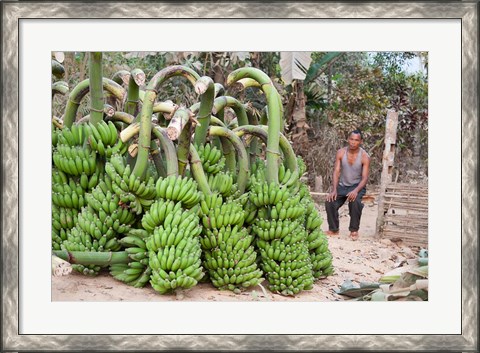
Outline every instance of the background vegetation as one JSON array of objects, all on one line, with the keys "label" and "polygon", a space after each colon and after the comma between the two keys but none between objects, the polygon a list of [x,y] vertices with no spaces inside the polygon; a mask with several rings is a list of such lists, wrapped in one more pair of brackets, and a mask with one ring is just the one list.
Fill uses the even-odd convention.
[{"label": "background vegetation", "polygon": [[[224,83],[228,73],[239,67],[250,66],[259,68],[271,77],[283,99],[286,134],[292,142],[296,153],[303,157],[309,169],[308,179],[313,186],[315,176],[322,176],[325,192],[330,185],[335,151],[344,145],[349,131],[358,128],[364,132],[364,148],[372,156],[370,184],[378,184],[382,167],[383,142],[386,113],[388,109],[395,109],[399,114],[399,128],[397,134],[396,177],[399,182],[409,181],[413,178],[425,180],[428,173],[428,55],[421,52],[356,52],[334,53],[225,52],[112,52],[103,54],[103,72],[105,77],[112,77],[116,71],[140,68],[145,72],[148,81],[157,72],[165,66],[176,64],[186,65],[201,74],[211,76],[215,82]],[[69,52],[64,54],[65,79],[71,88],[88,76],[88,56],[84,53]],[[196,102],[197,95],[182,78],[171,80],[163,87],[164,91],[159,96],[160,100],[178,96],[178,102]],[[260,116],[266,102],[259,89],[250,88],[243,92],[241,98],[250,101]],[[66,96],[55,95],[52,114],[61,117],[66,101]],[[303,71],[302,79],[289,76],[289,69]],[[85,101],[79,109],[79,114],[84,115],[88,113],[88,105]],[[412,72],[408,70],[407,62],[415,62],[418,70]]]}]

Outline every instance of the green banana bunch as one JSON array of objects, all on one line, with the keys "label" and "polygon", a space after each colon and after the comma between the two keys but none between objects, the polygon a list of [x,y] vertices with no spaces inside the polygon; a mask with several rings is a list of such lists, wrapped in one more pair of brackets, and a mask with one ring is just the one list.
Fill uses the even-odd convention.
[{"label": "green banana bunch", "polygon": [[291,197],[291,193],[284,187],[282,187],[274,183],[269,183],[266,182],[262,183],[256,183],[252,185],[249,196],[252,203],[257,207],[269,205],[275,205],[280,202],[285,202]]},{"label": "green banana bunch", "polygon": [[[256,220],[257,214],[257,207],[249,200],[245,203],[244,207],[245,217],[245,224],[250,225]],[[243,195],[247,195],[249,194],[245,194]]]},{"label": "green banana bunch", "polygon": [[334,269],[332,263],[332,256],[328,246],[328,239],[321,229],[322,219],[318,211],[315,207],[315,203],[308,193],[301,201],[301,204],[306,208],[306,215],[304,223],[307,233],[306,240],[310,254],[314,279],[315,278],[325,277],[334,273]]},{"label": "green banana bunch", "polygon": [[155,184],[157,198],[161,198],[169,200],[182,202],[182,206],[186,208],[191,208],[198,204],[201,198],[201,193],[197,189],[197,184],[194,179],[190,178],[172,175],[165,178],[160,177]]},{"label": "green banana bunch", "polygon": [[58,144],[58,140],[60,133],[61,135],[61,130],[58,128],[52,123],[52,132],[51,130],[52,136],[51,134],[52,142],[52,146],[54,147]]},{"label": "green banana bunch", "polygon": [[258,284],[263,281],[262,272],[258,267],[256,262],[257,254],[253,245],[253,236],[248,234],[247,230],[238,225],[233,226],[229,226],[211,230],[209,229],[205,230],[204,235],[200,240],[205,255],[204,266],[208,273],[213,285],[221,290],[230,290],[238,293],[241,290]]},{"label": "green banana bunch", "polygon": [[59,207],[54,204],[52,206],[52,250],[61,250],[61,245],[67,238],[67,231],[75,226],[77,222],[78,218],[78,211],[71,208]]},{"label": "green banana bunch", "polygon": [[72,176],[78,176],[84,173],[89,176],[96,172],[96,153],[88,147],[83,147],[87,136],[87,131],[83,125],[74,125],[70,128],[64,128],[56,133],[57,141],[55,145],[54,145],[52,157],[54,165],[60,170],[65,173]]},{"label": "green banana bunch", "polygon": [[279,183],[288,187],[290,187],[293,185],[299,180],[299,176],[295,174],[289,169],[288,170],[282,162],[279,167]]},{"label": "green banana bunch", "polygon": [[164,224],[166,218],[168,218],[167,223],[169,225],[171,224],[174,218],[177,225],[183,221],[182,217],[186,217],[187,213],[183,211],[181,202],[170,201],[162,199],[158,199],[153,203],[148,211],[143,215],[141,223],[143,228],[148,231],[151,232],[157,227]]},{"label": "green banana bunch", "polygon": [[78,211],[74,210],[74,209],[62,207],[58,207],[54,204],[52,207],[52,228],[58,232],[62,229],[68,230],[74,227],[77,222],[78,218]]},{"label": "green banana bunch", "polygon": [[176,202],[170,199],[160,198],[156,200],[142,218],[141,222],[143,227],[149,236],[144,238],[146,248],[148,252],[149,266],[151,268],[150,283],[157,292],[164,294],[181,288],[186,289],[194,287],[204,275],[201,265],[201,249],[198,237],[201,231],[198,207],[186,209],[182,199],[178,199],[178,192],[184,189],[194,190],[197,196],[196,185],[192,186],[193,180],[185,178],[182,184],[182,178],[175,178],[170,179],[166,178],[157,180],[157,187],[161,187],[162,180],[168,183],[172,182],[173,187],[168,190],[171,197],[171,189],[175,188],[177,198]]},{"label": "green banana bunch", "polygon": [[74,147],[78,146],[83,147],[88,133],[84,125],[78,125],[74,124],[69,128],[65,127],[61,129],[58,135],[58,144],[65,145],[70,147]]},{"label": "green banana bunch", "polygon": [[111,120],[107,123],[102,120],[96,125],[88,123],[84,125],[88,135],[88,141],[92,149],[98,152],[99,155],[109,158],[114,154],[124,155],[128,148],[128,145],[123,143],[118,137],[117,129]]},{"label": "green banana bunch", "polygon": [[148,251],[146,245],[146,240],[150,235],[146,230],[142,229],[130,228],[126,233],[124,237],[119,240],[119,242],[125,249],[131,261],[127,264],[120,264],[110,265],[110,274],[116,279],[136,288],[144,287],[150,279],[151,269],[149,266],[149,262]]},{"label": "green banana bunch", "polygon": [[[195,286],[204,275],[201,264],[201,249],[198,237],[183,232],[184,236],[176,245],[167,245],[163,247],[159,247],[156,251],[152,250],[149,251],[149,265],[152,270],[150,282],[153,288],[162,295],[180,288],[187,289]],[[147,242],[148,249],[152,242]]]},{"label": "green banana bunch", "polygon": [[254,163],[252,163],[251,167],[249,181],[248,179],[247,186],[247,190],[251,190],[254,185],[258,184],[262,184],[266,182],[266,166],[264,160],[257,158]]},{"label": "green banana bunch", "polygon": [[88,147],[85,148],[81,146],[70,146],[59,142],[54,150],[52,158],[55,166],[60,170],[65,173],[72,176],[79,176],[83,173],[89,176],[95,173],[96,169],[96,153]]},{"label": "green banana bunch", "polygon": [[121,199],[122,203],[126,204],[132,211],[138,215],[149,209],[153,203],[156,195],[154,178],[150,177],[147,181],[143,181],[132,173],[130,165],[126,163],[125,158],[118,154],[113,154],[110,159],[105,165],[105,171],[111,182],[111,188]]},{"label": "green banana bunch", "polygon": [[85,191],[80,184],[75,183],[74,179],[70,179],[68,183],[60,183],[54,182],[52,186],[52,200],[53,204],[59,206],[59,207],[72,208],[79,210],[86,204],[84,196],[85,196]]},{"label": "green banana bunch", "polygon": [[[258,239],[257,244],[260,251],[261,259],[261,267],[266,274],[266,278],[269,283],[269,289],[274,292],[284,295],[294,295],[303,290],[308,290],[312,288],[314,279],[312,272],[312,265],[310,256],[306,242],[302,240],[288,244],[281,239],[276,239],[270,242]],[[304,238],[304,235],[288,235],[292,237]],[[299,231],[299,233],[305,233],[304,229]]]},{"label": "green banana bunch", "polygon": [[306,173],[307,169],[307,167],[302,157],[297,155],[297,163],[299,170],[299,175],[300,177],[304,175]]},{"label": "green banana bunch", "polygon": [[96,169],[94,174],[90,175],[82,173],[77,177],[70,176],[58,169],[54,167],[52,170],[52,184],[68,184],[73,181],[77,184],[79,184],[84,191],[87,192],[93,189],[103,177],[103,165],[100,163],[96,163]]},{"label": "green banana bunch", "polygon": [[334,268],[332,262],[332,254],[328,251],[322,251],[320,247],[310,252],[311,259],[312,265],[312,269],[314,278],[326,277],[334,273]]},{"label": "green banana bunch", "polygon": [[[89,193],[84,194],[87,206],[83,207],[78,215],[74,227],[66,232],[66,238],[61,245],[61,249],[71,251],[118,251],[123,247],[119,240],[119,235],[128,232],[131,224],[135,223],[135,215],[130,212],[128,208],[124,207],[121,203],[119,196],[111,191],[111,186],[108,185],[108,178],[101,180],[97,186]],[[74,269],[85,274],[94,275],[102,268],[98,266],[75,266]]]},{"label": "green banana bunch", "polygon": [[229,173],[223,172],[219,172],[214,175],[212,174],[208,176],[208,181],[210,188],[213,192],[217,192],[226,197],[233,195],[237,190],[237,186],[234,182],[233,176]]},{"label": "green banana bunch", "polygon": [[[301,225],[300,221],[293,221],[289,219],[282,220],[278,220],[272,219],[271,220],[260,218],[252,226],[252,230],[254,234],[258,236],[259,239],[266,241],[271,241],[277,239],[285,239],[285,242],[290,243],[290,238],[298,241],[303,240],[304,235],[302,233],[297,231]],[[300,234],[300,238],[294,234]]]},{"label": "green banana bunch", "polygon": [[116,279],[127,284],[132,286],[136,288],[140,288],[144,287],[149,280],[152,272],[151,268],[137,261],[133,261],[126,264],[118,264],[110,265],[110,274]]},{"label": "green banana bunch", "polygon": [[215,146],[209,143],[204,144],[206,145],[196,146],[196,148],[198,153],[202,164],[203,169],[207,175],[214,175],[218,173],[224,169],[225,165],[225,159],[222,153],[222,151]]},{"label": "green banana bunch", "polygon": [[[202,221],[204,228],[209,229],[218,229],[224,226],[230,225],[234,226],[237,225],[240,227],[244,224],[245,214],[242,205],[235,201],[231,200],[224,203],[223,202],[220,206],[216,205],[212,208],[207,208],[207,202],[203,201],[201,202],[202,216]],[[221,200],[218,197],[217,200]]]}]

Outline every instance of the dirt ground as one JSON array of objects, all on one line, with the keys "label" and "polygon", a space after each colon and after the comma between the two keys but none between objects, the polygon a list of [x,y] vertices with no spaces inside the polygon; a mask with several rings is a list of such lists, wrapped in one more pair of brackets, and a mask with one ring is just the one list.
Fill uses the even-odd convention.
[{"label": "dirt ground", "polygon": [[[268,291],[266,283],[261,286],[257,286],[239,294],[228,291],[220,291],[208,283],[202,283],[188,290],[168,295],[160,295],[148,285],[144,288],[133,288],[114,279],[106,272],[94,277],[85,276],[74,272],[68,276],[52,277],[52,301],[129,301],[133,302],[154,301],[304,301],[342,301],[351,299],[336,293],[344,281],[348,279],[357,284],[361,282],[377,282],[382,275],[405,264],[407,260],[417,258],[416,250],[384,239],[379,240],[375,238],[375,228],[377,213],[377,206],[374,200],[366,201],[361,221],[360,238],[356,241],[352,241],[349,237],[348,225],[349,221],[348,210],[345,204],[340,211],[340,236],[329,237],[329,248],[332,253],[335,274],[316,282],[312,290],[301,292],[294,297],[285,297]],[[321,202],[319,208],[324,220],[322,228],[327,229],[326,215]]]}]

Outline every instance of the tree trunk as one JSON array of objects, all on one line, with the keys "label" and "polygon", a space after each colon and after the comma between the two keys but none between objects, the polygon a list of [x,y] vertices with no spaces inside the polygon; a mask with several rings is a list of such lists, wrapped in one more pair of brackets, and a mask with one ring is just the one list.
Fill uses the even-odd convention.
[{"label": "tree trunk", "polygon": [[292,120],[293,130],[292,139],[293,145],[297,147],[306,143],[308,143],[307,131],[309,128],[307,122],[305,106],[306,108],[306,100],[304,92],[304,81],[294,80],[294,94],[295,98],[293,110]]}]

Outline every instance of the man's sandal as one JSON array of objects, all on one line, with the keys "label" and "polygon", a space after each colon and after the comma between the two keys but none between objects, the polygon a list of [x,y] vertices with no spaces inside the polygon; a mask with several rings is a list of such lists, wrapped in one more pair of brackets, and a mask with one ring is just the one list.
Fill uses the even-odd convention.
[{"label": "man's sandal", "polygon": [[331,236],[336,236],[340,233],[337,231],[336,232],[332,231],[329,230],[325,232],[326,235]]},{"label": "man's sandal", "polygon": [[352,231],[350,234],[350,238],[354,241],[358,240],[359,236],[359,233],[356,231]]}]

